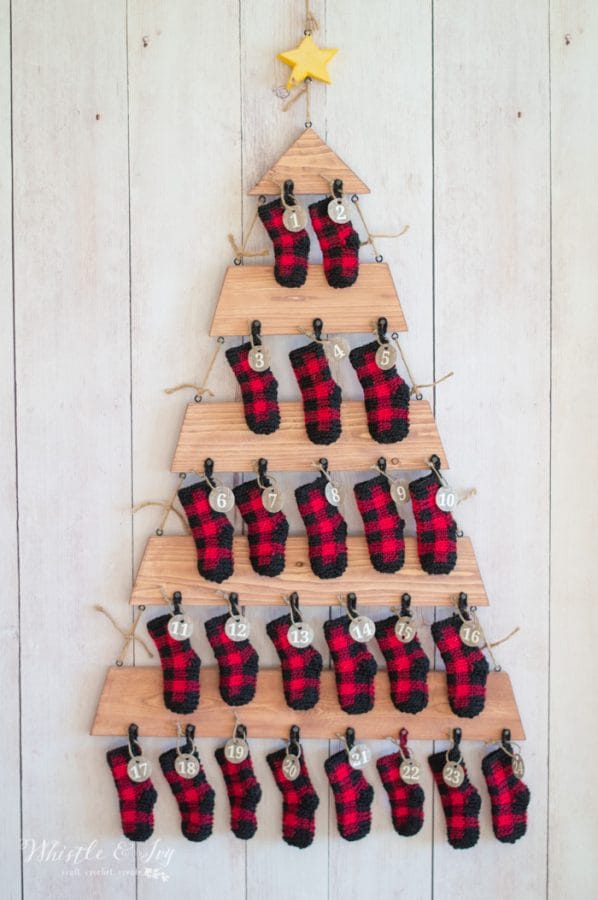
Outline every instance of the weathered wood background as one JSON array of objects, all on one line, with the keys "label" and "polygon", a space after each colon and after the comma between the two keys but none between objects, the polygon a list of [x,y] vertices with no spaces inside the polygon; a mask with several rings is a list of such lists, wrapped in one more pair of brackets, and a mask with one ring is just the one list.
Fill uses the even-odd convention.
[{"label": "weathered wood background", "polygon": [[[0,309],[2,462],[0,520],[3,539],[0,757],[4,771],[0,839],[2,895],[8,898],[252,898],[474,898],[486,893],[502,897],[596,897],[595,759],[596,601],[589,563],[596,553],[597,324],[598,126],[598,5],[587,0],[314,0],[321,43],[342,48],[331,65],[334,86],[314,89],[314,126],[373,189],[362,205],[375,231],[411,226],[407,235],[382,247],[398,285],[410,330],[404,344],[420,381],[454,368],[457,374],[431,396],[456,485],[477,485],[478,497],[461,508],[460,521],[473,540],[491,603],[483,619],[496,638],[520,623],[521,634],[500,648],[500,660],[511,675],[528,735],[525,753],[532,796],[529,835],[514,848],[492,838],[488,799],[478,766],[485,747],[467,744],[466,757],[483,797],[482,838],[475,851],[457,853],[446,844],[442,814],[426,772],[426,824],[419,837],[400,840],[391,828],[386,796],[372,770],[376,794],[372,835],[356,846],[340,841],[321,764],[334,744],[310,741],[307,751],[321,802],[313,848],[301,853],[280,841],[280,798],[263,756],[276,742],[254,741],[253,753],[264,791],[258,836],[246,846],[229,834],[227,801],[210,740],[200,746],[217,796],[216,835],[199,847],[181,839],[174,800],[158,771],[157,846],[120,850],[117,803],[103,753],[115,742],[87,736],[104,673],[116,654],[120,638],[91,606],[101,601],[125,624],[132,575],[157,516],[148,510],[131,519],[132,502],[169,495],[176,483],[169,466],[187,396],[165,396],[164,387],[201,376],[212,346],[206,332],[224,269],[232,257],[225,233],[239,231],[255,209],[246,192],[300,131],[301,105],[284,114],[273,90],[286,76],[274,53],[295,44],[303,26],[301,0],[0,0],[0,273],[5,301]],[[269,339],[285,400],[297,395],[285,356],[296,339]],[[234,397],[235,383],[221,359],[215,378],[221,400]],[[352,373],[342,375],[346,396],[360,397]],[[166,741],[149,738],[143,745],[154,759]],[[262,660],[275,664],[273,649],[260,639]],[[204,662],[213,661],[203,634],[197,639]],[[64,857],[91,844],[87,860]],[[273,614],[255,609],[256,622]]]}]

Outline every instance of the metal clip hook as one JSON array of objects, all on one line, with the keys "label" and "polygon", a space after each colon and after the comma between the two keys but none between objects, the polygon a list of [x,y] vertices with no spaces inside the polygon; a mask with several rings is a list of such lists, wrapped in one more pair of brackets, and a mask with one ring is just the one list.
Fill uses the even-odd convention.
[{"label": "metal clip hook", "polygon": [[139,729],[137,724],[131,723],[128,728],[128,744],[129,754],[131,759],[142,755],[141,747],[138,742]]},{"label": "metal clip hook", "polygon": [[321,337],[323,328],[323,322],[321,318],[314,318],[312,322],[313,333],[316,341],[321,341]]},{"label": "metal clip hook", "polygon": [[252,347],[258,346],[262,346],[261,333],[261,321],[256,319],[252,321],[250,335],[251,333],[251,341]]}]

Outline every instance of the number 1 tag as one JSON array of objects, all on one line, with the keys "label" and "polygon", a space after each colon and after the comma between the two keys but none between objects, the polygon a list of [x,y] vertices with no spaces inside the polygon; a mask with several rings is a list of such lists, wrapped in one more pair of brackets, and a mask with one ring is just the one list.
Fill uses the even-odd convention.
[{"label": "number 1 tag", "polygon": [[299,205],[287,206],[284,211],[282,217],[284,227],[289,231],[295,233],[304,229],[307,223],[307,214],[305,208]]},{"label": "number 1 tag", "polygon": [[357,769],[363,768],[371,759],[371,750],[366,744],[355,744],[348,752],[348,759],[352,768]]},{"label": "number 1 tag", "polygon": [[183,614],[172,615],[168,623],[168,633],[175,641],[182,641],[187,639],[193,634],[193,624],[192,620]]},{"label": "number 1 tag", "polygon": [[127,774],[130,780],[136,783],[144,782],[150,778],[152,770],[152,763],[143,756],[135,756],[130,759],[127,766]]},{"label": "number 1 tag", "polygon": [[181,753],[176,757],[175,764],[175,770],[182,778],[189,779],[193,778],[200,772],[200,765],[198,759],[193,754]]},{"label": "number 1 tag", "polygon": [[367,643],[375,634],[375,624],[368,616],[358,616],[351,620],[349,627],[349,631],[354,640],[360,643]]},{"label": "number 1 tag", "polygon": [[234,642],[238,642],[249,639],[250,634],[250,624],[244,615],[238,615],[236,616],[230,616],[225,623],[225,634]]}]

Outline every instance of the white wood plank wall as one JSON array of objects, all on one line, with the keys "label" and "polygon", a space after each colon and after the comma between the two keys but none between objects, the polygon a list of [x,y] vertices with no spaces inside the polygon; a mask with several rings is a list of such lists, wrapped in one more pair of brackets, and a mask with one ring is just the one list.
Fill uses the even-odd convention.
[{"label": "white wood plank wall", "polygon": [[[157,842],[137,849],[120,840],[117,802],[103,753],[114,742],[86,736],[106,667],[115,658],[120,638],[91,607],[102,601],[123,624],[131,619],[127,593],[147,537],[156,526],[155,511],[130,516],[132,502],[168,496],[177,481],[168,468],[187,395],[165,396],[164,387],[200,377],[213,347],[206,331],[230,251],[225,233],[241,234],[255,207],[245,192],[301,130],[301,104],[284,114],[273,90],[287,74],[274,53],[295,43],[302,30],[302,0],[0,0],[0,366],[2,586],[0,758],[4,767],[0,844],[1,897],[127,900],[187,895],[209,900],[477,898],[482,892],[501,897],[589,900],[596,896],[595,696],[598,623],[591,566],[598,526],[594,488],[598,431],[596,384],[598,177],[598,5],[587,0],[367,0],[313,0],[321,43],[342,48],[331,66],[332,88],[314,87],[314,126],[373,189],[362,204],[376,232],[411,225],[407,236],[382,246],[396,279],[410,329],[403,343],[420,380],[457,371],[432,397],[455,484],[479,488],[459,517],[474,544],[492,604],[483,617],[494,637],[520,624],[522,633],[500,648],[500,660],[512,678],[529,739],[524,747],[532,796],[528,837],[512,848],[492,837],[488,800],[479,767],[484,747],[468,743],[465,756],[483,798],[481,842],[465,854],[446,845],[443,816],[426,772],[426,824],[416,839],[399,839],[391,829],[387,801],[374,769],[369,773],[376,790],[372,835],[354,846],[339,839],[322,766],[334,743],[306,744],[320,801],[315,845],[300,854],[280,841],[280,797],[263,757],[276,742],[254,741],[253,754],[264,792],[258,836],[246,846],[229,834],[227,800],[210,741],[201,744],[209,779],[217,789],[215,835],[197,847],[180,838],[176,805],[158,772]],[[285,355],[297,340],[270,340],[284,399],[297,395]],[[221,398],[234,398],[236,384],[222,358],[213,377]],[[278,662],[267,640],[257,640],[264,665]],[[342,374],[346,397],[360,397],[353,374]],[[152,758],[166,745],[149,738],[143,742]],[[214,662],[200,634],[200,656]]]}]

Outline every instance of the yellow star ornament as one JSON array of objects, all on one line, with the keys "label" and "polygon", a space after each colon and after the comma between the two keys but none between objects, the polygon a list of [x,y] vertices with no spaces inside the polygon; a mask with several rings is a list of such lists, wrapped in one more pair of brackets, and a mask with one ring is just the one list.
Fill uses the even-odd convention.
[{"label": "yellow star ornament", "polygon": [[327,65],[339,50],[335,48],[319,48],[310,36],[305,36],[299,45],[295,48],[278,54],[278,58],[293,68],[287,85],[288,89],[310,77],[328,83],[332,82],[327,70]]}]

